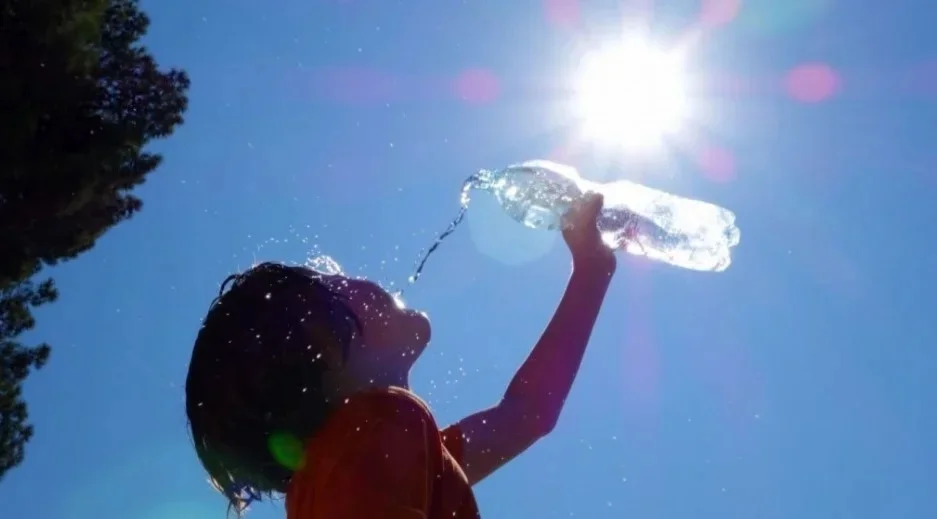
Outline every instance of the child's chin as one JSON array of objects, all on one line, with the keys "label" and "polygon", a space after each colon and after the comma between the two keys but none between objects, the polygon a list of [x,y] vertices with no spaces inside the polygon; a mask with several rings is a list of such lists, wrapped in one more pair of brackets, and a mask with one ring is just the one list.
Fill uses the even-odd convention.
[{"label": "child's chin", "polygon": [[408,324],[412,331],[413,341],[414,347],[423,348],[430,342],[432,332],[430,322],[425,313],[414,311],[410,311],[408,316],[410,321]]}]

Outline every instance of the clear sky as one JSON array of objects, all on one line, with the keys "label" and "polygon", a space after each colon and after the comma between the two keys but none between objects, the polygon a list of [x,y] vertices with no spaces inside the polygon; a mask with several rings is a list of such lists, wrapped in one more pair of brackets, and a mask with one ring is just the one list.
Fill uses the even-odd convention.
[{"label": "clear sky", "polygon": [[[39,328],[27,338],[54,344],[49,367],[31,378],[26,390],[37,431],[25,463],[0,485],[5,519],[203,519],[224,517],[224,503],[209,487],[189,443],[183,407],[184,374],[199,322],[224,275],[258,260],[302,261],[320,251],[334,256],[349,272],[399,284],[409,275],[417,255],[456,212],[459,181],[476,169],[540,157],[567,161],[595,180],[626,178],[733,209],[743,236],[726,273],[698,273],[623,257],[576,385],[556,432],[477,489],[485,518],[923,519],[937,517],[937,383],[937,300],[934,295],[937,209],[937,60],[930,1],[792,0],[691,1],[387,0],[150,0],[143,4],[154,20],[148,43],[162,64],[185,67],[193,80],[187,124],[159,146],[166,163],[139,192],[146,202],[142,214],[106,235],[91,253],[53,270],[63,297],[39,313]],[[555,234],[528,230],[506,219],[488,200],[478,200],[465,227],[444,244],[406,299],[431,314],[435,339],[414,373],[414,386],[445,423],[494,402],[552,313],[570,270],[567,253]],[[568,108],[570,80],[581,52],[644,24],[658,40],[689,45],[695,115],[668,152],[642,159],[582,139]],[[282,518],[281,506],[257,506],[256,519]]]}]

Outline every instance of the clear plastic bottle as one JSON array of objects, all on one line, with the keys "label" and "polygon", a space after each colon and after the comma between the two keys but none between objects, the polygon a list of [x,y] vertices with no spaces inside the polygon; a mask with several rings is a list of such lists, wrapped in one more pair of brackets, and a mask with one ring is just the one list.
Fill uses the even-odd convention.
[{"label": "clear plastic bottle", "polygon": [[[701,271],[723,271],[731,264],[731,249],[740,242],[740,231],[735,225],[735,216],[731,211],[702,201],[687,199],[625,180],[603,183],[590,182],[582,178],[575,168],[545,160],[534,160],[492,171],[482,169],[468,181],[466,188],[489,191],[512,218],[531,228],[554,230],[561,228],[563,216],[572,204],[586,192],[600,192],[604,197],[604,208],[597,223],[604,240],[610,247],[689,269]],[[468,205],[467,189],[463,193],[463,206]]]}]

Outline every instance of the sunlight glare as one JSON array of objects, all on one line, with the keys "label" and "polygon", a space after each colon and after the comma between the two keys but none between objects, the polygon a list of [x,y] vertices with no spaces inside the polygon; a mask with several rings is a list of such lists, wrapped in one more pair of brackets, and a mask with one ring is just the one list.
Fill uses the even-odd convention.
[{"label": "sunlight glare", "polygon": [[581,61],[576,80],[576,110],[588,139],[628,149],[653,147],[660,143],[663,138],[680,130],[688,109],[682,56],[677,53],[667,53],[651,47],[643,42],[631,42],[587,53]]}]

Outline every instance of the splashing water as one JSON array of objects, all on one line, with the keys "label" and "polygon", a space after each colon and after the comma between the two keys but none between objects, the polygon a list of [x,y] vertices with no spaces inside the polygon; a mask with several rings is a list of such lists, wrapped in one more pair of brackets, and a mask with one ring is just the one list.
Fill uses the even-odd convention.
[{"label": "splashing water", "polygon": [[395,304],[398,309],[407,309],[407,304],[403,297],[402,290],[395,290],[389,292],[393,299]]},{"label": "splashing water", "polygon": [[481,170],[466,179],[461,190],[460,201],[460,209],[458,213],[445,230],[437,236],[433,243],[423,254],[415,269],[414,273],[407,279],[410,284],[415,283],[420,277],[428,259],[438,248],[443,240],[453,233],[462,222],[466,214],[470,200],[470,193],[473,189],[485,187],[491,176],[491,172],[487,170]]},{"label": "splashing water", "polygon": [[323,274],[330,275],[344,275],[344,271],[338,262],[328,255],[317,255],[319,256],[310,257],[306,259],[304,266]]},{"label": "splashing water", "polygon": [[[328,255],[320,254],[320,255],[308,257],[304,263],[304,266],[322,274],[329,275],[347,276],[339,263],[335,259]],[[393,288],[393,283],[389,286],[381,285],[392,297],[397,307],[401,309],[407,308],[406,302],[403,296],[402,290]]]}]

